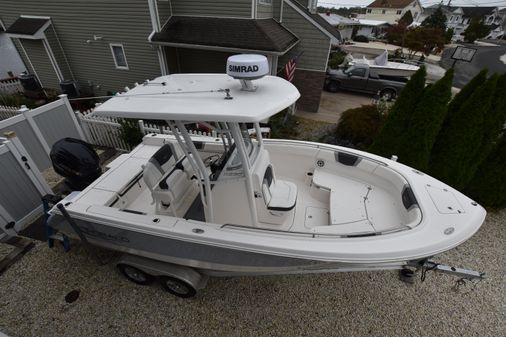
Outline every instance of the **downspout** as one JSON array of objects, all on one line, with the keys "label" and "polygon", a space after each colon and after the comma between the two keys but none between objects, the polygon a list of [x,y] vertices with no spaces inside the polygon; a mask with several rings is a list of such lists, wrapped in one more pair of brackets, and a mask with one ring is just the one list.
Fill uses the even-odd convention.
[{"label": "downspout", "polygon": [[[153,33],[152,33],[148,39],[151,43],[151,37],[155,32],[159,32],[161,28],[160,25],[159,15],[156,0],[148,0],[148,4]],[[159,59],[160,70],[162,75],[168,75],[168,70],[166,64],[166,57],[164,49],[162,46],[156,46],[158,59]]]},{"label": "downspout", "polygon": [[284,0],[281,0],[280,11],[279,23],[282,23],[283,18],[283,14]]}]

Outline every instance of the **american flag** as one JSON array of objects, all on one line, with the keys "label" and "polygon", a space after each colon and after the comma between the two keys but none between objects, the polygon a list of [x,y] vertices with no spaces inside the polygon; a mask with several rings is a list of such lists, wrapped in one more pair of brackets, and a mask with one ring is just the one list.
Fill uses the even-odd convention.
[{"label": "american flag", "polygon": [[285,66],[285,71],[286,79],[290,82],[292,82],[294,78],[296,68],[296,64],[297,64],[296,58],[292,58]]}]

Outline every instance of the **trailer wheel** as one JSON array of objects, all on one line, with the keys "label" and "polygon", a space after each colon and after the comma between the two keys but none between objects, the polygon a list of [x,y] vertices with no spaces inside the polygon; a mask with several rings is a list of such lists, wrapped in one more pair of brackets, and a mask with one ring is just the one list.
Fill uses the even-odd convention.
[{"label": "trailer wheel", "polygon": [[151,284],[154,280],[154,276],[150,275],[139,269],[129,265],[125,264],[118,264],[117,266],[120,272],[130,281],[140,285],[147,285]]},{"label": "trailer wheel", "polygon": [[190,298],[196,296],[196,290],[193,286],[186,282],[182,280],[173,277],[165,276],[159,276],[159,281],[166,291],[178,297],[183,298]]}]

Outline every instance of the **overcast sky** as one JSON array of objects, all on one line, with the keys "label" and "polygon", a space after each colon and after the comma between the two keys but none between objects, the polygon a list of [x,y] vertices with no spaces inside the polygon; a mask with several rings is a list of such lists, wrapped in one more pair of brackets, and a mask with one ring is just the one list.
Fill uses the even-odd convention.
[{"label": "overcast sky", "polygon": [[[318,5],[328,7],[346,7],[361,6],[365,6],[374,1],[372,0],[318,0]],[[491,6],[506,7],[506,0],[500,1],[502,0],[451,0],[452,5],[465,6]],[[422,6],[429,6],[435,4],[440,3],[440,1],[436,0],[421,0]],[[447,4],[449,0],[444,0],[444,3]]]}]

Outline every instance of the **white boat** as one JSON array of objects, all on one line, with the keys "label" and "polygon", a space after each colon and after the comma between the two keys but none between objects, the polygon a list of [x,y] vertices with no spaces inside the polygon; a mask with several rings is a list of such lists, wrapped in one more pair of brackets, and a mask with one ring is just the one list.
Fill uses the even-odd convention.
[{"label": "white boat", "polygon": [[356,59],[350,54],[349,65],[366,65],[378,75],[401,77],[408,77],[414,74],[419,68],[418,66],[411,64],[407,63],[395,62],[388,60],[388,51],[385,50],[382,54],[371,60],[364,57]]},{"label": "white boat", "polygon": [[[148,134],[135,149],[114,159],[104,174],[81,192],[72,193],[51,211],[50,226],[72,237],[84,236],[91,244],[160,262],[183,266],[201,275],[232,275],[399,269],[411,265],[424,266],[428,258],[462,244],[479,229],[487,214],[481,206],[453,188],[423,173],[397,162],[368,153],[338,146],[302,141],[262,138],[259,123],[293,105],[301,95],[292,84],[278,77],[264,75],[269,72],[265,57],[240,56],[229,60],[229,73],[240,81],[226,74],[177,74],[160,77],[110,99],[95,110],[97,115],[167,121],[174,135]],[[205,122],[218,133],[218,137],[190,136],[185,125]],[[257,132],[253,139],[246,130],[246,123],[251,123]]]}]

